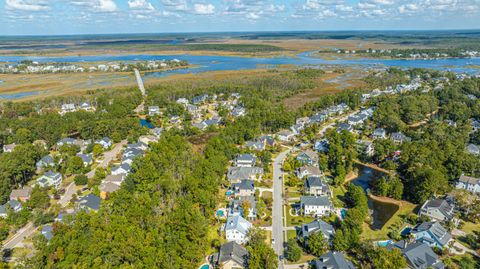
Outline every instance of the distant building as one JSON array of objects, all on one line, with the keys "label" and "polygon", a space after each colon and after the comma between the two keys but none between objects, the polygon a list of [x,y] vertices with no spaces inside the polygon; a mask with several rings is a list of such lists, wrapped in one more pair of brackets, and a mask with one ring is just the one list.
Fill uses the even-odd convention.
[{"label": "distant building", "polygon": [[3,152],[9,153],[13,152],[13,151],[16,147],[17,145],[14,143],[11,144],[3,145]]},{"label": "distant building", "polygon": [[468,153],[475,155],[475,156],[479,156],[480,154],[480,147],[474,144],[469,144],[466,149]]},{"label": "distant building", "polygon": [[463,175],[461,175],[458,182],[457,181],[456,188],[458,189],[462,189],[466,190],[470,192],[479,194],[480,192],[480,178],[471,177]]},{"label": "distant building", "polygon": [[148,109],[148,115],[151,116],[159,115],[161,114],[159,106],[149,106]]},{"label": "distant building", "polygon": [[410,142],[411,140],[412,139],[408,137],[403,134],[404,133],[399,132],[395,132],[390,135],[390,139],[396,144],[401,144],[405,142]]},{"label": "distant building", "polygon": [[107,137],[102,137],[104,138],[95,141],[95,144],[97,144],[101,145],[103,149],[109,149],[113,144],[112,140],[111,139]]}]

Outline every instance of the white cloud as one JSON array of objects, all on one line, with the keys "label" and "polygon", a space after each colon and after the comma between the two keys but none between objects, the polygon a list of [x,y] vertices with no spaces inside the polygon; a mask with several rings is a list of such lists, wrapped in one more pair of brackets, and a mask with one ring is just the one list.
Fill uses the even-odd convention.
[{"label": "white cloud", "polygon": [[5,0],[5,5],[6,9],[13,10],[34,11],[40,11],[46,10],[50,9],[46,1],[42,0]]},{"label": "white cloud", "polygon": [[155,10],[155,9],[151,3],[145,0],[129,0],[128,3],[129,8],[132,9],[142,10],[151,11]]},{"label": "white cloud", "polygon": [[194,13],[201,15],[208,15],[213,14],[215,10],[215,6],[214,6],[211,4],[194,4]]},{"label": "white cloud", "polygon": [[170,10],[179,11],[187,11],[188,9],[187,1],[185,0],[160,0],[161,4],[166,8]]},{"label": "white cloud", "polygon": [[382,5],[393,5],[395,2],[392,0],[372,0],[372,3]]},{"label": "white cloud", "polygon": [[78,6],[83,6],[91,8],[93,11],[98,12],[105,12],[105,13],[118,11],[118,8],[116,4],[113,0],[82,0],[78,1],[72,1],[71,3]]}]

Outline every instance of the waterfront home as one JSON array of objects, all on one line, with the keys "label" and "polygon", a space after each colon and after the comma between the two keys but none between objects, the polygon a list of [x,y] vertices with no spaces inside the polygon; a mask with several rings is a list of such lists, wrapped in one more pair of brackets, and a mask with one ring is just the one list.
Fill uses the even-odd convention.
[{"label": "waterfront home", "polygon": [[260,179],[263,173],[263,168],[257,167],[229,167],[228,170],[227,175],[227,179],[232,183],[238,183],[243,179],[247,179],[256,180]]},{"label": "waterfront home", "polygon": [[405,142],[410,142],[411,140],[411,138],[407,137],[407,136],[400,132],[395,132],[390,135],[390,139],[396,144],[401,144]]},{"label": "waterfront home", "polygon": [[79,198],[77,205],[78,209],[82,210],[86,210],[87,212],[94,211],[98,211],[100,207],[101,199],[100,197],[92,193],[91,193],[87,195]]},{"label": "waterfront home", "polygon": [[161,114],[159,106],[149,106],[148,109],[148,115],[151,116],[159,115]]},{"label": "waterfront home", "polygon": [[232,184],[232,189],[234,192],[235,196],[249,196],[254,195],[255,190],[254,185],[254,180],[244,179],[237,183]]},{"label": "waterfront home", "polygon": [[302,210],[304,215],[307,216],[313,216],[318,217],[330,215],[330,214],[333,210],[333,206],[329,198],[329,196],[302,196],[300,202],[300,210]]},{"label": "waterfront home", "polygon": [[466,149],[468,153],[472,154],[476,156],[479,156],[480,154],[480,147],[478,145],[472,144],[468,144]]},{"label": "waterfront home", "polygon": [[333,239],[333,236],[335,232],[333,226],[320,219],[317,219],[309,223],[303,224],[301,225],[300,229],[297,230],[297,237],[299,241],[303,242],[306,247],[308,244],[308,238],[313,234],[321,233],[325,239],[329,241]]},{"label": "waterfront home", "polygon": [[110,148],[113,144],[112,140],[111,139],[107,137],[104,137],[95,141],[95,144],[97,144],[101,145],[104,150],[105,148],[105,150]]},{"label": "waterfront home", "polygon": [[283,130],[279,132],[278,131],[277,136],[279,140],[284,142],[288,142],[294,139],[295,136],[293,132],[289,130]]},{"label": "waterfront home", "polygon": [[471,176],[466,176],[462,174],[459,179],[459,180],[456,185],[457,190],[458,189],[462,189],[466,190],[470,192],[479,194],[480,192],[480,178],[470,177]]},{"label": "waterfront home", "polygon": [[39,172],[46,168],[54,167],[55,165],[54,159],[51,155],[47,155],[43,157],[38,161],[37,160],[36,166],[38,172],[39,170]]},{"label": "waterfront home", "polygon": [[252,226],[252,224],[248,221],[239,215],[233,215],[235,216],[230,216],[228,217],[224,227],[226,238],[227,241],[231,242],[231,241],[235,242],[239,244],[243,244],[247,242],[248,238],[247,236],[249,231]]},{"label": "waterfront home", "polygon": [[432,249],[431,247],[424,243],[420,242],[416,242],[409,244],[405,239],[396,243],[387,245],[387,248],[391,249],[396,248],[400,250],[407,261],[409,268],[416,269],[425,269],[429,268],[438,269],[442,269],[446,268],[442,261],[439,258]]},{"label": "waterfront home", "polygon": [[317,196],[331,196],[332,194],[330,187],[323,181],[321,177],[315,176],[310,176],[305,180],[304,187],[304,193],[307,194]]},{"label": "waterfront home", "polygon": [[313,166],[318,166],[318,164],[319,158],[317,153],[311,150],[307,150],[302,152],[295,158],[304,165]]},{"label": "waterfront home", "polygon": [[239,154],[235,160],[235,165],[238,167],[254,167],[256,163],[256,156],[252,154]]},{"label": "waterfront home", "polygon": [[14,200],[18,201],[25,202],[29,200],[31,195],[32,189],[31,187],[26,186],[21,189],[13,189],[9,196],[10,200]]},{"label": "waterfront home", "polygon": [[10,144],[3,145],[3,152],[8,153],[14,152],[13,151],[16,147],[17,145],[14,143]]},{"label": "waterfront home", "polygon": [[95,107],[93,107],[90,103],[86,102],[84,102],[80,104],[79,109],[81,109],[88,112],[92,112],[95,111]]},{"label": "waterfront home", "polygon": [[386,130],[382,128],[377,128],[377,130],[376,128],[372,134],[372,138],[375,139],[385,139],[386,137]]},{"label": "waterfront home", "polygon": [[75,104],[69,103],[67,104],[62,104],[60,114],[63,115],[67,113],[74,112],[77,110]]},{"label": "waterfront home", "polygon": [[320,269],[355,269],[355,266],[348,260],[345,257],[342,252],[329,251],[313,261],[313,268]]},{"label": "waterfront home", "polygon": [[438,222],[424,222],[417,225],[411,230],[411,233],[418,242],[424,243],[432,247],[437,247],[442,248],[447,247],[449,242],[453,239],[449,232]]},{"label": "waterfront home", "polygon": [[248,268],[248,260],[249,254],[247,250],[241,245],[235,242],[230,242],[223,244],[220,248],[219,252],[212,255],[211,259],[211,263],[215,268],[232,269],[241,269]]},{"label": "waterfront home", "polygon": [[447,201],[443,199],[432,199],[426,201],[422,206],[419,212],[419,216],[426,216],[433,220],[443,222],[447,222],[453,220],[454,216],[454,206]]},{"label": "waterfront home", "polygon": [[49,171],[39,177],[36,181],[39,186],[42,187],[49,187],[53,186],[57,189],[59,188],[62,182],[62,176],[60,173],[51,171]]},{"label": "waterfront home", "polygon": [[301,179],[308,176],[315,176],[320,177],[324,175],[324,174],[318,167],[314,166],[303,166],[297,169],[297,177]]}]

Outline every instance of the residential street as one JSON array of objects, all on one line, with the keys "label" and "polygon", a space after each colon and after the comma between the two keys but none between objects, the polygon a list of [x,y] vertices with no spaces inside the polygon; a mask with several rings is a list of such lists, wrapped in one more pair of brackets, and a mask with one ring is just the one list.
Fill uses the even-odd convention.
[{"label": "residential street", "polygon": [[[122,141],[116,144],[114,148],[109,151],[103,153],[104,157],[103,161],[99,164],[98,163],[97,167],[107,168],[107,167],[112,160],[119,154],[122,149],[128,142],[127,140],[122,140]],[[95,174],[96,169],[97,168],[93,169],[85,175],[89,178],[92,178]]]},{"label": "residential street", "polygon": [[[275,242],[272,246],[275,252],[278,256],[283,255],[284,249],[284,239],[283,232],[284,228],[283,209],[283,174],[282,170],[283,162],[290,151],[290,149],[279,154],[275,159],[273,163],[273,200],[272,223],[272,237]],[[283,261],[279,261],[279,267],[277,268],[284,269]]]},{"label": "residential street", "polygon": [[25,226],[16,232],[17,233],[9,239],[3,243],[2,250],[8,249],[12,249],[14,248],[26,238],[32,235],[37,229],[33,224],[34,223],[30,222]]}]

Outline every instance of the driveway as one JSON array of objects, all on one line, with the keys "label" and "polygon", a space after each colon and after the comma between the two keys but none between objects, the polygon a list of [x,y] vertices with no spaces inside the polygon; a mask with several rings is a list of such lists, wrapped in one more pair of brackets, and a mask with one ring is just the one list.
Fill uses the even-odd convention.
[{"label": "driveway", "polygon": [[[283,173],[281,169],[284,161],[286,157],[290,151],[290,149],[279,154],[275,159],[273,163],[273,200],[272,223],[272,237],[276,243],[272,246],[275,252],[278,256],[283,255],[284,249],[284,237],[283,233],[284,229],[283,206]],[[283,262],[279,260],[279,267],[277,268],[283,269],[284,267]]]},{"label": "driveway", "polygon": [[103,153],[104,157],[103,161],[99,164],[98,164],[96,168],[87,173],[86,176],[89,178],[93,178],[94,175],[97,167],[107,168],[107,167],[112,160],[116,158],[116,157],[120,152],[124,146],[128,143],[127,140],[122,140],[122,141],[115,145],[115,147],[111,150]]}]

